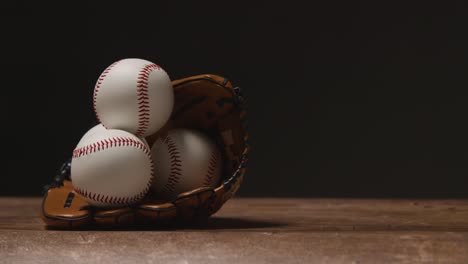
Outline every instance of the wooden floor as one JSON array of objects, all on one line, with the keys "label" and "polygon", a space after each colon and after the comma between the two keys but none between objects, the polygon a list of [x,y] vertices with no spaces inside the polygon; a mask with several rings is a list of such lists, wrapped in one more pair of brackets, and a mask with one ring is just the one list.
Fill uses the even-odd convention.
[{"label": "wooden floor", "polygon": [[232,199],[213,217],[205,225],[167,230],[61,231],[46,230],[39,216],[40,198],[0,198],[0,263],[218,263],[389,263],[468,263],[468,200],[382,200],[336,199],[282,199],[272,198],[252,199],[242,198]]}]

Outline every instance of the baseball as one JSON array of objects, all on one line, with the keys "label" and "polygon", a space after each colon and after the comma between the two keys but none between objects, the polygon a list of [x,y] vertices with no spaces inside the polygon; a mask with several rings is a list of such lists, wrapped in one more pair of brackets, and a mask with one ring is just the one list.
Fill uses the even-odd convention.
[{"label": "baseball", "polygon": [[152,190],[159,196],[164,199],[173,199],[179,194],[203,186],[216,187],[220,179],[222,168],[222,161],[221,154],[215,143],[210,140],[207,136],[198,131],[186,129],[177,129],[169,131],[166,137],[157,139],[151,148],[151,152],[155,165],[155,179],[152,185]]},{"label": "baseball", "polygon": [[[106,130],[106,128],[101,124],[97,124],[86,132],[82,137],[78,144],[79,145],[83,139],[85,139],[91,136],[97,132],[101,132]],[[144,138],[140,138],[148,147],[149,145],[146,139]]]},{"label": "baseball", "polygon": [[82,141],[88,138],[96,133],[102,132],[106,130],[106,129],[102,124],[98,124],[96,125],[90,129],[82,136],[80,141],[79,141],[78,145],[80,145]]},{"label": "baseball", "polygon": [[100,75],[94,89],[93,106],[97,118],[106,128],[115,129],[121,129],[141,137],[147,136],[156,132],[167,122],[171,114],[174,102],[174,94],[170,78],[166,72],[159,66],[149,61],[135,58],[121,60],[113,63]]},{"label": "baseball", "polygon": [[125,131],[113,129],[101,129],[95,128],[94,133],[86,133],[73,152],[71,167],[71,177],[75,192],[82,196],[84,199],[92,205],[102,207],[118,207],[133,204],[139,201],[147,192],[150,188],[154,173],[154,168],[150,150],[148,146],[139,138]]}]

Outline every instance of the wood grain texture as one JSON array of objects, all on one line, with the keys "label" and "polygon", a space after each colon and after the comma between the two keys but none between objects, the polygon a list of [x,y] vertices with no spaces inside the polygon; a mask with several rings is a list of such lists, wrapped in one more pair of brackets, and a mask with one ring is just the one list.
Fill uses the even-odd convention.
[{"label": "wood grain texture", "polygon": [[291,199],[269,198],[258,199],[242,198],[232,199],[213,217],[206,222],[187,226],[173,226],[162,229],[138,229],[63,231],[46,230],[39,216],[41,198],[0,198],[0,263],[48,263],[52,262],[81,263],[223,263],[227,262],[238,263],[468,263],[468,200],[407,200],[333,199]]}]

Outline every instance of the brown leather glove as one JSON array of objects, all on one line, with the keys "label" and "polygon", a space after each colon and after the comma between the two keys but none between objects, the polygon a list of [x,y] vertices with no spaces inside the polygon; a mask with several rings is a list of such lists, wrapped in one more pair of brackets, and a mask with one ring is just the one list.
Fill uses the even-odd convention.
[{"label": "brown leather glove", "polygon": [[158,201],[151,192],[139,203],[130,207],[114,209],[105,209],[93,207],[73,191],[73,184],[70,179],[70,162],[65,163],[51,184],[46,187],[41,210],[42,219],[49,228],[81,228],[96,225],[106,227],[140,225],[155,225],[180,221],[189,221],[206,218],[218,211],[226,201],[232,197],[238,189],[243,179],[245,173],[249,146],[247,142],[245,101],[239,88],[232,85],[230,81],[222,77],[214,75],[200,75],[173,81],[175,104],[171,118],[164,128],[153,135],[146,138],[151,146],[158,136],[163,136],[171,128],[191,128],[203,131],[215,139],[223,151],[224,159],[224,172],[219,186],[215,188],[204,187],[180,194],[174,201]]}]

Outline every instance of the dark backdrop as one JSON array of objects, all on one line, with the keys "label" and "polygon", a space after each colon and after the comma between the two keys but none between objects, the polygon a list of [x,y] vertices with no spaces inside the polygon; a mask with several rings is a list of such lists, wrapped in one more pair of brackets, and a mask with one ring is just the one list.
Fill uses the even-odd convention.
[{"label": "dark backdrop", "polygon": [[198,1],[144,1],[129,4],[86,2],[79,1],[79,5],[49,4],[38,1],[17,1],[9,4],[2,3],[0,27],[1,31],[2,115],[2,179],[0,195],[40,195],[42,185],[50,181],[62,161],[69,157],[76,143],[94,120],[91,101],[93,86],[101,71],[116,60],[128,57],[139,57],[159,63],[174,79],[196,74],[213,73],[225,76],[244,89],[249,99],[250,131],[252,135],[252,150],[250,168],[239,194],[253,196],[467,197],[468,155],[467,25],[466,21],[467,7],[462,0],[442,5],[429,3],[396,5],[390,0],[387,4],[350,1],[300,1],[325,3],[308,4],[291,1],[220,1],[209,4]]}]

